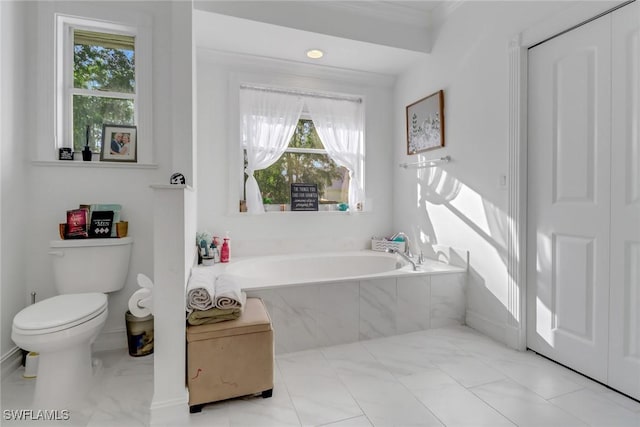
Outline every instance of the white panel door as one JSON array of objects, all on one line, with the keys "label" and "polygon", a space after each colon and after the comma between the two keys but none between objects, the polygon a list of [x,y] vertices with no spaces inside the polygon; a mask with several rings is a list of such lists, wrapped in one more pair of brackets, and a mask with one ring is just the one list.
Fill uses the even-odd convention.
[{"label": "white panel door", "polygon": [[529,50],[528,199],[527,343],[530,348],[602,382],[607,381],[609,319],[610,161],[611,77],[610,14]]},{"label": "white panel door", "polygon": [[611,196],[611,271],[609,385],[640,400],[640,4],[636,2],[612,13],[612,173]]}]

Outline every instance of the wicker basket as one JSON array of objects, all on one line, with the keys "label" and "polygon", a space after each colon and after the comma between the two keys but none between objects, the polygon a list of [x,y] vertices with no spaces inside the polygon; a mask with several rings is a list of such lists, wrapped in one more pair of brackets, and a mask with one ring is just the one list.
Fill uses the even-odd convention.
[{"label": "wicker basket", "polygon": [[388,249],[393,249],[400,252],[404,252],[405,248],[405,242],[401,241],[390,241],[386,240],[372,239],[371,242],[371,249],[375,251],[379,251],[384,252]]}]

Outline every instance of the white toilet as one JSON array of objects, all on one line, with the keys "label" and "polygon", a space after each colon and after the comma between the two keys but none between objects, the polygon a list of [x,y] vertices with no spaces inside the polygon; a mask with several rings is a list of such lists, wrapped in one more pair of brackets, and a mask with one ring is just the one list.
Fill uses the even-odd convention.
[{"label": "white toilet", "polygon": [[22,349],[39,353],[39,359],[33,408],[52,409],[61,408],[84,397],[91,386],[92,372],[91,347],[105,323],[108,314],[106,293],[121,290],[124,286],[128,271],[132,241],[131,237],[108,239],[55,240],[50,242],[55,289],[60,294],[24,308],[13,319],[12,340]]}]

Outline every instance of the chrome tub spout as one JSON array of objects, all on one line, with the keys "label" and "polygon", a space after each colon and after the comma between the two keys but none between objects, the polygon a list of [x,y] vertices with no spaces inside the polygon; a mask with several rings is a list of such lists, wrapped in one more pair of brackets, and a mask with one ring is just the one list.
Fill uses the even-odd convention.
[{"label": "chrome tub spout", "polygon": [[389,253],[394,253],[399,255],[413,266],[413,271],[417,271],[417,266],[415,262],[407,255],[392,248],[385,249],[387,250],[385,251]]}]

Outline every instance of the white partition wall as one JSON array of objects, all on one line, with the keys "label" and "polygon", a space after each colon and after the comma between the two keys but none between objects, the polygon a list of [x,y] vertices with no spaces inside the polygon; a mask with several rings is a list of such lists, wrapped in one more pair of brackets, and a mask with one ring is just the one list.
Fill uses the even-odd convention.
[{"label": "white partition wall", "polygon": [[188,416],[188,394],[185,381],[185,339],[185,289],[195,254],[196,212],[195,193],[191,188],[184,185],[154,185],[154,266],[154,391],[151,406],[151,425],[179,425],[185,421]]}]

